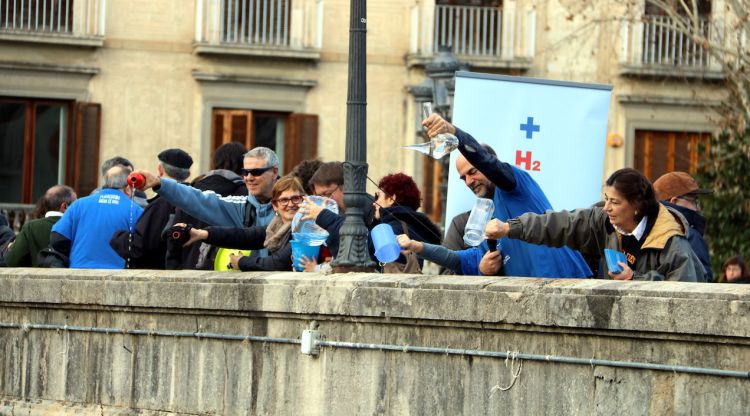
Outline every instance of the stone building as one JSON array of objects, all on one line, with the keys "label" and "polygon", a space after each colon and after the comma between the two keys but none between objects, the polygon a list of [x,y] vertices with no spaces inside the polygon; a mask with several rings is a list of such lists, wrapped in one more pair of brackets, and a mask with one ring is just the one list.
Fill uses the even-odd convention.
[{"label": "stone building", "polygon": [[[137,167],[155,170],[155,155],[166,147],[182,147],[196,159],[194,174],[208,170],[212,151],[223,142],[238,140],[249,146],[266,145],[280,154],[285,172],[304,158],[343,159],[345,145],[349,1],[333,0],[0,0],[0,203],[33,203],[49,185],[65,181],[83,194],[97,186],[99,162],[116,154],[128,157]],[[710,108],[722,98],[721,69],[693,42],[668,29],[668,20],[643,1],[636,9],[637,19],[626,19],[626,6],[617,1],[555,0],[372,0],[368,2],[368,160],[373,180],[397,169],[413,175],[424,185],[426,211],[439,218],[439,165],[412,152],[394,150],[418,140],[417,89],[426,80],[424,68],[441,44],[451,44],[457,57],[475,71],[614,85],[607,141],[605,175],[622,166],[635,166],[652,178],[669,169],[693,169],[697,161],[697,142],[714,131]],[[701,2],[706,31],[727,19],[723,0]]]}]

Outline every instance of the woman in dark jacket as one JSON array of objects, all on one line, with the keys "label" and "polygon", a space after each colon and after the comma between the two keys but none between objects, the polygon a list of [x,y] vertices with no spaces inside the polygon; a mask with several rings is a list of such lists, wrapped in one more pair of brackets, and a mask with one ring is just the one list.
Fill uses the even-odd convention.
[{"label": "woman in dark jacket", "polygon": [[[441,233],[435,224],[424,214],[417,211],[421,204],[421,193],[413,179],[409,176],[402,173],[397,173],[384,176],[378,183],[379,191],[375,194],[374,211],[374,226],[383,223],[390,225],[396,235],[407,234],[411,239],[426,242],[432,244],[441,244]],[[408,261],[402,253],[396,262],[404,264]],[[419,263],[421,268],[422,262],[420,258]]]},{"label": "woman in dark jacket", "polygon": [[276,182],[273,189],[272,206],[277,215],[267,227],[259,226],[244,228],[214,226],[203,229],[191,229],[190,233],[191,237],[186,243],[186,245],[196,241],[202,241],[214,245],[228,248],[253,250],[249,256],[230,255],[232,268],[244,271],[292,271],[291,246],[291,223],[305,195],[304,187],[295,176],[285,176]]},{"label": "woman in dark jacket", "polygon": [[[217,148],[213,156],[211,170],[204,175],[194,180],[192,186],[203,191],[212,191],[224,197],[231,196],[239,196],[244,200],[248,193],[244,180],[240,173],[243,167],[243,156],[247,151],[243,145],[237,142],[230,142],[222,145]],[[167,237],[166,269],[195,269],[214,270],[214,257],[216,249],[207,244],[197,244],[189,246],[180,246]],[[206,227],[209,225],[192,217],[180,209],[176,207],[173,223],[186,223],[198,228]]]}]

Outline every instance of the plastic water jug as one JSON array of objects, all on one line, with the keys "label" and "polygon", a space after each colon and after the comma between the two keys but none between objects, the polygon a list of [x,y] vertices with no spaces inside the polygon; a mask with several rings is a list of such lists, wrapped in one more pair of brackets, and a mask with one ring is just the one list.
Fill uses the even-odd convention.
[{"label": "plastic water jug", "polygon": [[463,239],[465,244],[474,247],[479,245],[484,239],[486,225],[492,217],[494,210],[494,204],[492,200],[484,198],[478,198],[473,207],[466,225]]},{"label": "plastic water jug", "polygon": [[[328,232],[311,220],[302,220],[303,214],[298,211],[293,218],[291,228],[292,234],[295,240],[303,244],[310,246],[318,246],[323,244],[329,236]],[[338,215],[338,206],[334,200],[320,196],[310,196],[309,199],[317,205],[322,206]]]}]

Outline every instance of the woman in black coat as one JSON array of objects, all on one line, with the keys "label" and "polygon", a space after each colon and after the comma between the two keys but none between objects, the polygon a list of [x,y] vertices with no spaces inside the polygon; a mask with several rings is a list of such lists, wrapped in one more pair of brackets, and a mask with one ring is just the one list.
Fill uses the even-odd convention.
[{"label": "woman in black coat", "polygon": [[196,241],[202,241],[214,245],[228,248],[253,250],[250,256],[230,255],[231,267],[243,271],[292,271],[291,246],[291,222],[306,194],[304,188],[297,178],[293,176],[285,176],[277,181],[273,188],[272,205],[276,215],[268,226],[256,226],[244,228],[215,226],[204,229],[191,229],[190,233],[191,237],[185,244],[190,244]]},{"label": "woman in black coat", "polygon": [[[379,180],[378,187],[379,191],[375,194],[374,211],[374,225],[384,223],[390,225],[395,235],[406,234],[412,239],[438,245],[441,243],[441,233],[437,226],[424,214],[417,211],[421,204],[421,193],[413,179],[409,176],[402,173],[388,174]],[[402,253],[395,262],[406,265],[407,259]],[[420,268],[423,262],[420,258],[419,262]]]}]

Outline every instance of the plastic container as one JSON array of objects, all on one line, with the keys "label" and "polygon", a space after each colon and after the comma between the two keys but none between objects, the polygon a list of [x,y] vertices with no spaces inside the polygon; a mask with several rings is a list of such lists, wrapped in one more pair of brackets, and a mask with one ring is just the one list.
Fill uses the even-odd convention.
[{"label": "plastic container", "polygon": [[463,239],[464,243],[473,247],[478,246],[484,240],[485,228],[494,213],[494,204],[492,200],[484,198],[478,198],[475,202],[467,222]]},{"label": "plastic container", "polygon": [[243,250],[224,248],[219,248],[216,253],[214,265],[214,271],[240,271],[237,269],[229,269],[228,266],[230,262],[230,254],[242,255],[243,256],[248,256],[251,254],[251,250]]},{"label": "plastic container", "polygon": [[390,263],[398,259],[401,249],[397,242],[396,237],[391,226],[387,224],[379,224],[370,231],[370,235],[374,245],[376,258],[382,263]]},{"label": "plastic container", "polygon": [[303,256],[310,260],[316,259],[319,257],[320,245],[312,246],[299,241],[292,240],[290,241],[292,252],[293,266],[296,271],[300,272],[304,270],[302,266],[301,261]]},{"label": "plastic container", "polygon": [[145,176],[140,173],[134,172],[130,174],[129,174],[127,178],[127,181],[128,185],[140,190],[144,188],[146,181]]},{"label": "plastic container", "polygon": [[[293,237],[295,240],[308,245],[317,246],[324,244],[329,235],[327,231],[310,220],[302,220],[303,213],[297,212],[293,218],[291,228]],[[338,214],[338,207],[335,201],[329,198],[318,196],[309,196],[308,198],[314,203]]]}]

